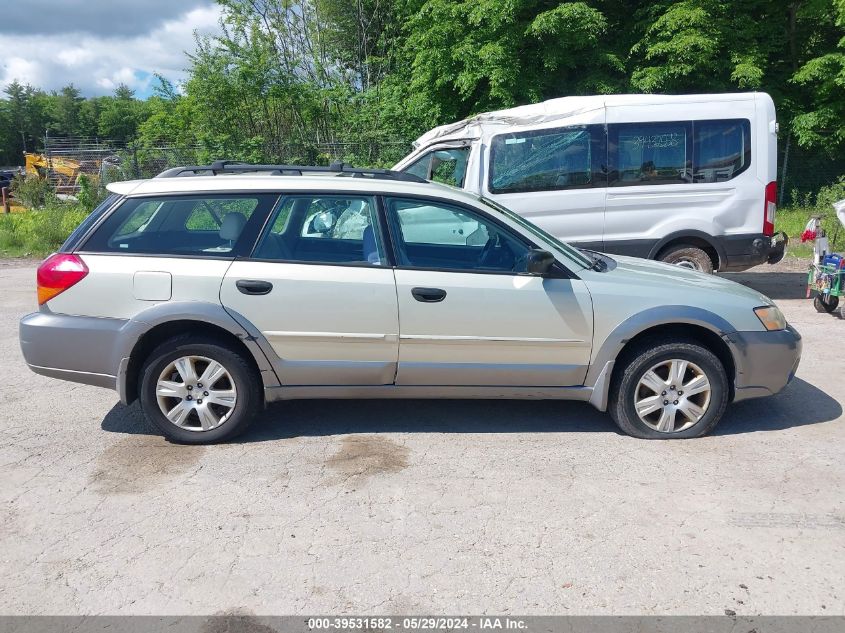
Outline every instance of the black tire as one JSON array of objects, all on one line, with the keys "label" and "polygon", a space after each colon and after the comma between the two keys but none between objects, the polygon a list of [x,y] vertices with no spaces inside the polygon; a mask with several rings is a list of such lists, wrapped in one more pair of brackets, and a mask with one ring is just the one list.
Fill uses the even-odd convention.
[{"label": "black tire", "polygon": [[709,255],[703,250],[694,246],[681,244],[681,245],[674,246],[661,253],[658,259],[663,262],[692,269],[709,274],[714,270],[713,263]]},{"label": "black tire", "polygon": [[[263,406],[263,391],[260,377],[254,367],[240,352],[221,341],[206,337],[184,335],[167,340],[156,348],[145,361],[141,374],[139,389],[139,398],[142,409],[148,419],[172,442],[187,444],[210,444],[228,440],[244,432]],[[237,396],[234,406],[228,416],[220,425],[208,430],[192,430],[178,426],[169,420],[159,407],[156,390],[159,377],[169,364],[184,356],[195,356],[207,358],[220,363],[231,377]]]},{"label": "black tire", "polygon": [[[651,341],[627,352],[618,359],[610,392],[609,412],[620,429],[627,434],[642,439],[677,439],[698,437],[709,433],[719,422],[726,408],[729,396],[729,386],[726,371],[720,360],[709,350],[696,341],[680,339],[668,342]],[[649,426],[638,416],[635,405],[640,380],[652,368],[662,362],[676,359],[693,362],[703,372],[710,384],[710,400],[703,416],[688,428],[672,432],[659,431]]]},{"label": "black tire", "polygon": [[813,304],[817,312],[824,313],[832,313],[838,307],[839,301],[839,297],[830,295],[824,300],[821,295],[816,295],[814,299]]}]

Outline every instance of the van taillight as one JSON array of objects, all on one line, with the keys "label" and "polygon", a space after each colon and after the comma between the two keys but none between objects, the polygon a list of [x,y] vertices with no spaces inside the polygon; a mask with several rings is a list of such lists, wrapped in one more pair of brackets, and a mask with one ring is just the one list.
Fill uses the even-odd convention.
[{"label": "van taillight", "polygon": [[84,278],[90,271],[82,259],[75,255],[66,253],[56,253],[44,260],[37,270],[37,289],[39,306],[43,304],[74,285]]},{"label": "van taillight", "polygon": [[773,181],[767,184],[765,190],[765,204],[764,209],[763,232],[765,236],[774,236],[774,228],[777,205],[777,183]]}]

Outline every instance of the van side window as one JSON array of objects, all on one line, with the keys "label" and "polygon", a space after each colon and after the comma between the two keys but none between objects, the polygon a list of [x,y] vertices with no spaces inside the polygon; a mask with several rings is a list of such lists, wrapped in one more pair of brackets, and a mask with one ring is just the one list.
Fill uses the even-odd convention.
[{"label": "van side window", "polygon": [[751,159],[750,122],[746,119],[728,119],[730,120],[693,121],[694,138],[693,155],[694,172],[693,177],[695,182],[718,182],[730,180],[750,166]]},{"label": "van side window", "polygon": [[557,190],[598,186],[604,186],[603,175],[598,173],[604,152],[604,134],[602,126],[575,126],[563,128],[497,135],[492,139],[491,150],[489,190],[494,194]]},{"label": "van side window", "polygon": [[469,147],[463,148],[450,148],[436,149],[427,153],[402,171],[425,179],[461,188],[464,184],[469,153]]},{"label": "van side window", "polygon": [[688,183],[693,182],[692,171],[691,124],[687,122],[662,122],[660,123],[633,123],[611,124],[608,128],[609,142],[610,186],[654,185]]}]

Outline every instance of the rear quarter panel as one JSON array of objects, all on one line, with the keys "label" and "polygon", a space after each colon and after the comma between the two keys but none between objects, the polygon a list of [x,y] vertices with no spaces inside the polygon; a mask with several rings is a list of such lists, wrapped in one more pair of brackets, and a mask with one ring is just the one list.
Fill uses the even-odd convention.
[{"label": "rear quarter panel", "polygon": [[[181,258],[86,254],[78,253],[89,269],[89,274],[77,284],[49,301],[47,305],[50,311],[61,314],[127,319],[156,304],[168,301],[196,301],[220,304],[219,292],[223,277],[231,264],[229,260],[202,258]],[[164,290],[168,276],[170,280],[169,298]]]}]

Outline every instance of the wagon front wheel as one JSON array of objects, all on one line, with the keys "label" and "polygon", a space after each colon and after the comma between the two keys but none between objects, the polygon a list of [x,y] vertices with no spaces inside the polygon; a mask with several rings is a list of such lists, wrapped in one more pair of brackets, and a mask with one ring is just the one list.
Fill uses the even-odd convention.
[{"label": "wagon front wheel", "polygon": [[620,365],[614,376],[610,396],[610,412],[620,429],[632,436],[645,439],[689,438],[704,435],[714,428],[721,418],[726,407],[729,393],[728,381],[725,369],[721,362],[712,352],[695,341],[678,340],[659,344],[654,342],[629,351],[620,361]]}]

